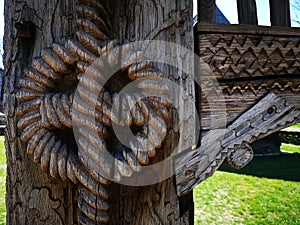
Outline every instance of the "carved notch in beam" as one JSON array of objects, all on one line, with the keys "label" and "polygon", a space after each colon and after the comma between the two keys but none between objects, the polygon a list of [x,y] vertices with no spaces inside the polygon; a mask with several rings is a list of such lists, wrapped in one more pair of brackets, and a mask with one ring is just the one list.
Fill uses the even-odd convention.
[{"label": "carved notch in beam", "polygon": [[[296,109],[281,98],[272,93],[270,93],[261,100],[254,106],[238,118],[234,123],[230,125],[224,130],[212,130],[202,138],[202,144],[199,148],[181,153],[174,160],[177,192],[178,196],[182,196],[188,193],[197,185],[212,175],[224,161],[227,157],[231,165],[240,168],[250,162],[252,157],[251,150],[243,150],[244,154],[240,155],[243,159],[239,158],[239,149],[245,149],[245,147],[254,142],[289,126],[300,120],[300,111]],[[232,162],[236,160],[239,162]]]}]

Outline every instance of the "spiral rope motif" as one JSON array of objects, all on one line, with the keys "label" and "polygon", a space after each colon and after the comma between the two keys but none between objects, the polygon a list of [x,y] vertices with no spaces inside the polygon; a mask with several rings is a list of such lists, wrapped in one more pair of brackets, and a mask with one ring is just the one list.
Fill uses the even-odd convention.
[{"label": "spiral rope motif", "polygon": [[[107,177],[113,173],[118,180],[123,176],[128,177],[140,170],[141,166],[149,164],[149,159],[155,156],[167,131],[166,125],[170,122],[169,111],[171,105],[168,95],[168,86],[160,78],[163,74],[154,65],[153,61],[145,61],[142,52],[137,52],[124,48],[121,53],[124,59],[122,65],[131,81],[138,81],[137,87],[141,90],[155,93],[156,97],[145,97],[129,94],[124,97],[111,94],[103,88],[105,80],[103,76],[106,66],[113,67],[119,63],[119,52],[113,49],[118,45],[117,41],[111,38],[111,26],[108,15],[109,9],[105,8],[101,1],[93,0],[79,0],[80,4],[77,8],[77,25],[79,29],[76,33],[76,40],[67,40],[64,45],[55,43],[49,48],[44,50],[41,57],[33,60],[31,67],[24,72],[24,77],[20,80],[17,99],[20,103],[17,110],[18,122],[18,128],[22,131],[21,140],[27,143],[27,153],[33,156],[33,161],[41,165],[42,170],[47,171],[54,178],[59,178],[64,181],[69,180],[78,185],[78,206],[80,211],[78,219],[81,224],[105,224],[109,223],[108,211],[110,207],[108,200],[109,195],[104,186],[109,184]],[[114,161],[104,160],[101,154],[109,148],[106,140],[109,136],[108,128],[112,123],[123,125],[140,127],[135,136],[137,138],[129,146],[119,145],[113,150]],[[78,96],[76,99],[74,93],[55,93],[55,86],[62,78],[73,72],[76,67],[80,72],[77,76],[80,84],[77,90]],[[54,131],[73,128],[74,124],[79,127],[78,154]],[[117,105],[124,109],[120,120],[113,110],[113,105]],[[73,112],[80,116],[74,117]],[[89,109],[94,106],[93,110]]]}]

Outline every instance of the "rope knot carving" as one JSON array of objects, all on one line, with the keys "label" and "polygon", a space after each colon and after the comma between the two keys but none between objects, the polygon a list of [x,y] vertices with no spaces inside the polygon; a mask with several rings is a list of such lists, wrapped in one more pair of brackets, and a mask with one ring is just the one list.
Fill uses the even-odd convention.
[{"label": "rope knot carving", "polygon": [[[172,106],[170,101],[168,85],[161,79],[163,75],[161,71],[155,67],[155,63],[144,56],[142,51],[137,51],[128,47],[118,48],[118,41],[112,38],[108,9],[99,0],[80,0],[77,9],[77,25],[79,29],[76,33],[76,39],[68,40],[63,44],[53,43],[51,47],[44,50],[41,57],[34,59],[30,68],[27,68],[19,84],[17,99],[19,103],[17,111],[18,121],[18,128],[22,131],[20,139],[27,144],[27,153],[33,156],[34,162],[41,165],[42,170],[47,171],[52,177],[61,179],[65,181],[69,180],[78,185],[78,207],[80,212],[78,218],[81,224],[101,224],[109,223],[108,209],[110,209],[109,196],[106,186],[110,183],[109,177],[113,176],[115,180],[119,180],[123,177],[130,177],[133,173],[138,172],[143,165],[148,165],[160,147],[167,133],[167,126],[170,122],[169,110]],[[130,128],[135,139],[124,145],[112,131],[114,126]],[[128,92],[118,93],[124,85],[121,80],[128,84],[133,81],[138,92],[132,93]],[[76,92],[72,90],[64,91],[65,82],[74,77],[77,81]],[[116,71],[111,81],[106,76],[107,70],[121,66],[121,71]],[[119,90],[110,89],[109,84],[118,80]],[[112,157],[113,161],[103,157],[103,152],[108,152]],[[74,135],[77,137],[76,144],[72,143]],[[152,93],[145,97],[142,93]],[[72,129],[76,131],[76,135],[72,133]]]}]

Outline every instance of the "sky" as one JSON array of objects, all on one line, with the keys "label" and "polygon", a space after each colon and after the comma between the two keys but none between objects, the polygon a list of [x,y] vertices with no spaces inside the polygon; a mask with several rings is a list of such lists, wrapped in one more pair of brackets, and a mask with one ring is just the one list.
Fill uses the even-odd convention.
[{"label": "sky", "polygon": [[[236,0],[216,0],[217,5],[230,22],[234,24],[238,23],[237,9],[236,4]],[[256,0],[257,4],[258,14],[258,19],[259,25],[263,25],[270,26],[269,4],[269,0]],[[290,0],[292,6],[291,9],[292,26],[298,26],[300,25],[293,21],[294,20],[299,16],[298,20],[300,20],[300,3],[298,8],[294,6],[298,6],[294,3],[297,1],[300,2],[299,0]],[[2,44],[2,39],[4,32],[4,19],[3,15],[4,9],[4,0],[0,0],[0,44]],[[197,11],[197,0],[193,0],[194,2],[194,15],[196,15]],[[2,62],[2,58],[0,55],[0,67],[3,67]],[[1,45],[0,47],[0,53],[4,52],[3,51]]]},{"label": "sky", "polygon": [[[237,24],[238,22],[238,16],[237,11],[236,0],[216,0],[217,5],[229,21],[233,24]],[[269,12],[269,0],[259,0],[255,2],[257,3],[258,18],[258,21],[259,25],[263,25],[270,26],[270,14],[265,12]]]}]

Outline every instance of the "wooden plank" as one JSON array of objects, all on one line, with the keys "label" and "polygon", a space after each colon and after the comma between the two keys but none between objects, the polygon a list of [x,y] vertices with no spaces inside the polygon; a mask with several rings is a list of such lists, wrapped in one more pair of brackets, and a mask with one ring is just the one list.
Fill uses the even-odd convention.
[{"label": "wooden plank", "polygon": [[[217,96],[221,94],[225,101],[227,122],[232,122],[242,113],[270,90],[285,99],[296,107],[300,108],[299,102],[300,78],[300,63],[299,59],[300,49],[300,29],[277,27],[259,27],[247,25],[223,25],[203,23],[199,23],[198,28],[199,34],[198,36],[199,56],[210,66],[205,73],[203,66],[198,75],[202,81],[206,77],[213,77],[219,80],[221,90]],[[202,88],[202,92],[199,97],[201,104],[199,110],[201,113],[201,130],[209,130],[212,123],[211,112],[218,112],[214,105],[218,106],[221,99],[217,97],[208,103],[204,97],[212,94],[216,94],[218,91],[207,88]]]},{"label": "wooden plank", "polygon": [[270,13],[271,25],[274,26],[289,27],[291,26],[290,9],[290,5],[289,0],[269,0],[270,6]]},{"label": "wooden plank", "polygon": [[[212,119],[211,113],[221,113],[222,107],[220,110],[220,101],[224,100],[226,108],[226,116],[222,117],[227,119],[227,123],[231,123],[240,115],[253,105],[264,95],[269,92],[273,92],[278,96],[286,100],[290,104],[292,104],[295,108],[300,109],[299,92],[300,94],[300,79],[299,77],[296,79],[292,79],[290,78],[273,80],[273,79],[240,81],[230,82],[221,82],[219,87],[222,91],[217,93],[213,88],[202,89],[202,93],[199,93],[199,97],[201,104],[199,111],[201,115],[201,123],[200,128],[202,131],[206,130],[210,130],[213,118]],[[212,95],[216,95],[216,98],[211,98],[209,102],[206,100],[206,96],[210,96]]]},{"label": "wooden plank", "polygon": [[261,35],[282,36],[297,36],[299,37],[300,32],[300,28],[277,27],[261,26],[248,25],[238,24],[215,24],[204,22],[199,22],[197,25],[197,32],[206,33],[217,33],[221,34],[225,33],[230,34],[236,33],[234,34],[248,35],[252,34],[253,35]]},{"label": "wooden plank", "polygon": [[258,25],[257,12],[256,1],[254,0],[237,0],[238,15],[239,23],[241,24],[245,24]]},{"label": "wooden plank", "polygon": [[187,194],[198,184],[212,175],[216,171],[226,158],[231,155],[240,147],[254,142],[289,126],[300,120],[300,111],[296,109],[281,98],[272,93],[270,93],[261,100],[253,107],[241,116],[233,123],[224,130],[212,130],[207,135],[202,138],[202,142],[200,147],[193,150],[189,150],[182,154],[177,156],[174,160],[176,178],[177,194],[180,196]]}]

